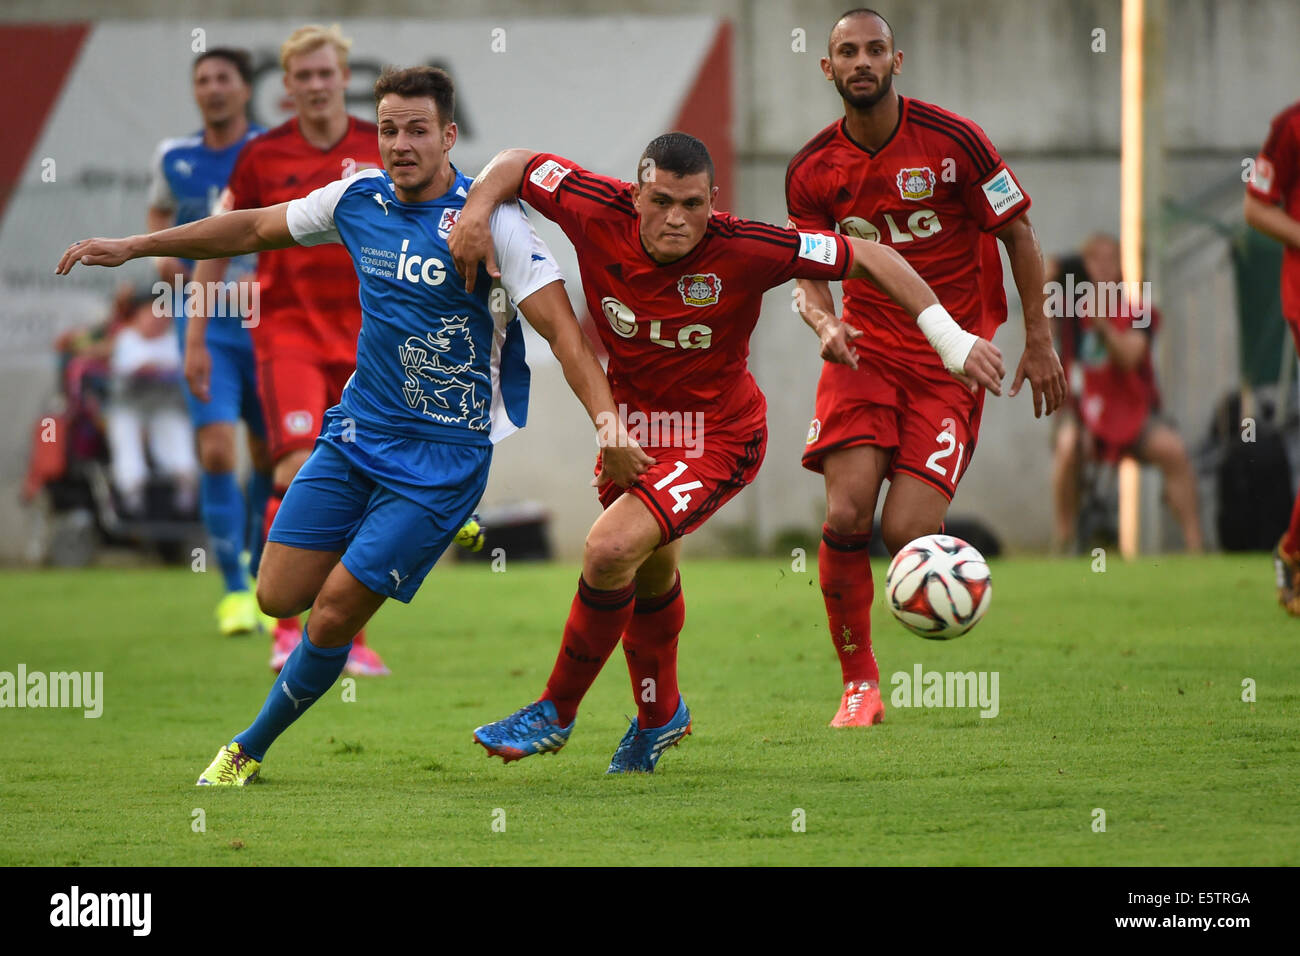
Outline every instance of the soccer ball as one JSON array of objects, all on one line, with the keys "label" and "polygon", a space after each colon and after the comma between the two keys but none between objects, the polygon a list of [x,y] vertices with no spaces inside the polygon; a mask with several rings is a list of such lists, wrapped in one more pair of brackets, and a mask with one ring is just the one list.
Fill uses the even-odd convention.
[{"label": "soccer ball", "polygon": [[932,534],[912,540],[895,555],[887,570],[885,584],[887,603],[894,616],[908,629],[926,639],[950,639],[966,634],[983,616],[989,607],[992,592],[989,566],[979,551],[963,540],[945,534]]}]

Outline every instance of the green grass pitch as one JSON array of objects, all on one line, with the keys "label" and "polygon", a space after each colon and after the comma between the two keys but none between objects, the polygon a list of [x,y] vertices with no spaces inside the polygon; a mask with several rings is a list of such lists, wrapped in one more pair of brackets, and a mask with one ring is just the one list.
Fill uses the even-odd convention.
[{"label": "green grass pitch", "polygon": [[[372,641],[395,670],[391,679],[358,679],[352,703],[337,684],[267,755],[261,784],[243,789],[195,789],[193,782],[223,742],[250,722],[270,685],[266,641],[217,637],[210,614],[218,593],[213,576],[164,569],[0,574],[0,599],[6,609],[0,671],[103,671],[103,716],[93,720],[73,710],[0,709],[0,863],[53,865],[570,864],[1236,865],[1300,863],[1300,738],[1300,621],[1288,619],[1273,601],[1268,557],[1149,558],[1094,574],[1086,560],[995,561],[990,615],[970,634],[953,642],[923,642],[895,624],[877,598],[873,628],[885,692],[896,671],[997,671],[1000,713],[986,720],[972,709],[887,707],[886,723],[872,729],[830,730],[840,688],[815,577],[779,560],[686,561],[687,626],[681,641],[682,686],[695,718],[695,734],[665,755],[655,775],[608,779],[602,774],[633,710],[629,681],[618,650],[586,700],[565,751],[504,766],[471,742],[471,729],[533,700],[544,684],[578,575],[575,566],[439,567],[410,607],[389,603],[371,626]],[[1254,703],[1242,699],[1246,679],[1254,681]]]}]

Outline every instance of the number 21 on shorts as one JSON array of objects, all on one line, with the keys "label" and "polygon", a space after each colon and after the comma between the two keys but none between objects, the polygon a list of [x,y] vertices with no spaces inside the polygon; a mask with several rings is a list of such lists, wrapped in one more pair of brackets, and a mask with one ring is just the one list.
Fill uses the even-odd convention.
[{"label": "number 21 on shorts", "polygon": [[659,491],[670,485],[668,490],[675,502],[672,511],[676,513],[686,511],[691,500],[690,491],[703,487],[703,483],[699,481],[688,481],[673,485],[674,481],[686,471],[688,464],[678,459],[672,471],[653,485],[654,490]]},{"label": "number 21 on shorts", "polygon": [[941,447],[927,459],[926,467],[944,477],[948,477],[948,473],[938,462],[951,456],[955,450],[957,454],[956,460],[952,465],[952,480],[955,482],[960,472],[960,466],[964,452],[964,443],[958,442],[954,434],[956,430],[956,421],[951,418],[946,418],[941,422],[943,429],[936,437],[936,441]]}]

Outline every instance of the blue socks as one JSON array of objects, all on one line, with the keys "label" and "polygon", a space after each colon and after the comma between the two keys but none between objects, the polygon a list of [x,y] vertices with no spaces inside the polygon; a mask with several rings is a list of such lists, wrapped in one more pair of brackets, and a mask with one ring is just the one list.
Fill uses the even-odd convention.
[{"label": "blue socks", "polygon": [[270,473],[259,472],[255,468],[251,473],[246,489],[247,511],[247,543],[250,554],[249,571],[250,575],[256,578],[265,541],[265,530],[264,525],[266,508],[272,485],[272,477]]},{"label": "blue socks", "polygon": [[233,472],[213,473],[203,472],[200,479],[200,497],[202,517],[214,547],[227,592],[248,589],[241,564],[241,556],[244,548],[245,522],[244,498]]},{"label": "blue socks", "polygon": [[310,643],[305,626],[302,639],[277,676],[260,713],[248,729],[233,738],[253,759],[261,761],[269,747],[279,735],[336,682],[346,664],[352,643],[336,648],[320,648]]}]

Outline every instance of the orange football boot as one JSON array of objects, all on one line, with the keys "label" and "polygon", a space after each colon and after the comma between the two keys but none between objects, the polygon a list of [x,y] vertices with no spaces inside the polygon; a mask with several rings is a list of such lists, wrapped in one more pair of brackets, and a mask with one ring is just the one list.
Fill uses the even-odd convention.
[{"label": "orange football boot", "polygon": [[878,687],[875,682],[851,682],[846,685],[838,712],[830,723],[831,727],[864,727],[883,723],[884,708]]}]

